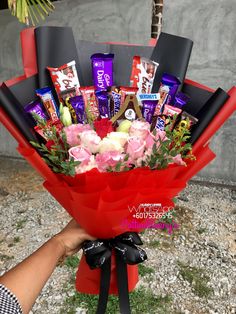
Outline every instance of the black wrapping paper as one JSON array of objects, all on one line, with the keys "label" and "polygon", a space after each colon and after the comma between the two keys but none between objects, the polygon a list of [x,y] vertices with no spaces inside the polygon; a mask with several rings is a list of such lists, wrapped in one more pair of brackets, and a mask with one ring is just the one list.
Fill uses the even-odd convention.
[{"label": "black wrapping paper", "polygon": [[17,84],[10,86],[9,89],[11,92],[17,99],[20,105],[23,107],[25,106],[32,101],[37,99],[37,97],[35,93],[35,91],[38,87],[38,75],[34,75],[17,83]]},{"label": "black wrapping paper", "polygon": [[211,96],[207,101],[195,115],[195,117],[199,120],[197,124],[192,128],[191,133],[191,139],[190,141],[193,145],[205,130],[209,124],[224,105],[227,100],[229,99],[229,95],[222,89],[218,88]]},{"label": "black wrapping paper", "polygon": [[46,67],[48,66],[57,67],[73,60],[75,60],[81,86],[87,86],[92,84],[91,67],[90,57],[93,53],[102,52],[109,52],[115,54],[114,63],[114,85],[129,85],[132,66],[133,56],[138,55],[157,61],[159,65],[154,85],[155,92],[158,90],[161,77],[164,72],[172,74],[179,77],[182,82],[185,76],[193,44],[191,40],[181,37],[162,33],[159,38],[156,47],[123,45],[119,45],[96,43],[79,40],[79,34],[75,34],[75,40],[71,28],[67,27],[42,26],[35,29],[35,35],[37,56],[37,60],[39,75],[39,87],[52,86],[52,83]]},{"label": "black wrapping paper", "polygon": [[82,73],[79,64],[80,64],[79,60],[76,46],[72,30],[70,27],[61,27],[47,26],[43,26],[35,29],[35,35],[36,47],[37,59],[39,86],[41,88],[47,86],[53,86],[50,77],[48,70],[46,68],[47,66],[54,67],[58,67],[74,60],[75,60],[80,83],[83,87],[83,82]]},{"label": "black wrapping paper", "polygon": [[83,75],[83,81],[86,87],[93,84],[92,75],[90,55],[100,52],[103,53],[107,52],[112,53],[115,55],[113,63],[113,73],[114,85],[121,86],[130,86],[130,77],[132,68],[133,56],[138,55],[145,57],[150,58],[153,48],[154,47],[142,46],[121,45],[109,44],[95,43],[87,41],[77,40],[76,41],[80,63],[80,67],[82,71]]},{"label": "black wrapping paper", "polygon": [[[0,105],[24,137],[29,141],[33,141],[38,142],[38,140],[33,130],[34,125],[33,121],[28,117],[23,108],[23,104],[18,100],[23,98],[27,99],[27,94],[29,100],[32,92],[31,87],[31,80],[29,84],[30,88],[22,89],[22,84],[23,82],[25,87],[27,84],[26,80],[14,85],[14,93],[3,83],[0,89]],[[22,98],[22,93],[24,95]]]},{"label": "black wrapping paper", "polygon": [[[90,58],[93,54],[98,52],[103,53],[109,52],[110,50],[110,45],[107,44],[90,42],[91,41],[80,40],[76,38],[76,43],[79,61],[79,66],[83,77],[82,79],[83,85],[81,84],[83,86],[89,86],[93,85],[92,73],[91,66],[91,62]],[[80,81],[80,76],[79,79]]]},{"label": "black wrapping paper", "polygon": [[209,99],[212,95],[213,93],[207,90],[200,88],[196,86],[184,83],[182,90],[183,93],[187,94],[190,98],[189,102],[185,105],[184,110],[190,114],[194,116],[201,110],[204,105]]},{"label": "black wrapping paper", "polygon": [[188,65],[192,49],[193,43],[194,42],[189,39],[178,36],[172,35],[165,33],[161,33],[159,38],[157,44],[153,50],[151,57],[151,60],[155,61],[159,63],[159,67],[158,67],[154,82],[153,90],[154,92],[158,91],[160,84],[161,78],[164,72],[174,75],[179,78],[182,83],[184,80]]},{"label": "black wrapping paper", "polygon": [[111,52],[115,54],[114,65],[115,80],[115,85],[129,86],[130,84],[130,78],[132,70],[133,57],[137,55],[140,56],[150,59],[153,49],[153,47],[143,46],[118,45],[111,45]]}]

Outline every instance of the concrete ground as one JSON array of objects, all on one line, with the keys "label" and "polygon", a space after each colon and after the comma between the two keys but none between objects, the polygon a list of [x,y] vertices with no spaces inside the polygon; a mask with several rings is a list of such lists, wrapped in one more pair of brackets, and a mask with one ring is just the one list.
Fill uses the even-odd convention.
[{"label": "concrete ground", "polygon": [[[216,182],[206,183],[199,180],[190,183],[177,199],[176,215],[175,220],[181,227],[170,235],[165,230],[146,230],[142,236],[148,259],[140,268],[140,281],[136,291],[131,294],[132,314],[147,314],[154,313],[161,314],[236,314],[236,291],[235,286],[236,276],[236,186],[232,183],[226,187],[224,182]],[[6,271],[26,257],[65,225],[70,218],[64,210],[42,187],[42,180],[24,161],[0,159],[0,275]],[[96,301],[93,297],[77,294],[74,289],[74,278],[79,256],[67,260],[64,265],[57,267],[53,275],[41,293],[31,313],[39,314],[95,313]],[[117,307],[117,300],[111,297],[107,313],[112,314],[118,313]]]}]

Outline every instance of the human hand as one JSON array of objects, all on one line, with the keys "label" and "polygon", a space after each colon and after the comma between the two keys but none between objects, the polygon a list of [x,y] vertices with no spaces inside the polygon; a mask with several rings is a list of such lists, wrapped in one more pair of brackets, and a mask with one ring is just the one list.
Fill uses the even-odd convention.
[{"label": "human hand", "polygon": [[73,219],[72,219],[62,231],[53,237],[53,238],[57,240],[63,248],[64,255],[63,253],[64,257],[72,255],[80,250],[83,242],[86,240],[94,240],[95,238],[86,233],[86,231],[80,227],[78,223]]}]

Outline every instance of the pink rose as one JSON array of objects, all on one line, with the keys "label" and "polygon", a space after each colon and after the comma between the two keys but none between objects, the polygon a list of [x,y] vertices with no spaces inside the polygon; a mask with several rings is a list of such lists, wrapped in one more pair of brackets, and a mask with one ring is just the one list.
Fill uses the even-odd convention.
[{"label": "pink rose", "polygon": [[119,161],[123,161],[125,155],[120,153],[117,151],[109,151],[101,153],[100,153],[96,155],[95,159],[97,164],[98,170],[101,172],[106,172],[107,168],[112,167],[112,168],[116,166],[116,165]]},{"label": "pink rose", "polygon": [[82,163],[88,163],[90,159],[91,155],[91,153],[87,149],[82,146],[77,146],[70,148],[68,152],[70,157],[74,159],[76,161],[80,161]]},{"label": "pink rose", "polygon": [[155,135],[151,132],[149,130],[149,132],[146,138],[145,137],[146,144],[146,148],[152,148],[156,140],[156,144],[157,148],[160,146],[161,142],[165,141],[167,140],[166,133],[167,132],[163,131],[157,129],[156,131],[156,135]]},{"label": "pink rose", "polygon": [[132,136],[134,137],[130,137],[128,140],[126,151],[127,154],[129,154],[129,156],[133,162],[137,159],[143,156],[146,142],[143,139],[136,136]]},{"label": "pink rose", "polygon": [[87,130],[91,130],[91,128],[89,124],[84,124],[86,125],[80,124],[73,124],[69,126],[68,126],[63,129],[66,135],[67,141],[67,142],[71,147],[75,146],[80,145],[80,139],[79,137],[80,133],[81,133]]},{"label": "pink rose", "polygon": [[92,130],[87,130],[89,131],[85,131],[80,134],[81,144],[85,147],[92,153],[94,154],[98,152],[99,144],[101,142],[101,138],[97,135],[96,131]]},{"label": "pink rose", "polygon": [[172,157],[173,162],[176,164],[186,166],[186,164],[183,160],[181,156],[181,154],[178,154],[174,157]]},{"label": "pink rose", "polygon": [[143,165],[144,162],[146,166],[147,161],[148,161],[152,154],[152,148],[148,148],[144,153],[144,155],[136,160],[135,165],[137,167],[142,167]]},{"label": "pink rose", "polygon": [[129,135],[132,136],[136,136],[142,138],[144,141],[147,136],[149,132],[150,128],[150,124],[147,122],[136,120],[134,121],[133,121],[129,130]]},{"label": "pink rose", "polygon": [[76,173],[82,173],[91,170],[91,169],[96,167],[96,162],[95,164],[94,156],[85,148],[81,146],[77,146],[69,149],[69,156],[75,160],[73,161],[79,161],[80,163],[76,168]]}]

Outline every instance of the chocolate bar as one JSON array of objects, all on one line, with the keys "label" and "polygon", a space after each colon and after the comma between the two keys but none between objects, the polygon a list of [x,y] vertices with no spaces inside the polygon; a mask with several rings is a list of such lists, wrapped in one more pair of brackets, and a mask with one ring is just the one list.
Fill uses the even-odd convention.
[{"label": "chocolate bar", "polygon": [[114,54],[104,53],[96,53],[91,56],[92,68],[93,79],[94,85],[95,86],[97,90],[106,90],[106,88],[113,85],[113,62]]},{"label": "chocolate bar", "polygon": [[92,121],[96,120],[99,116],[98,102],[97,101],[95,93],[95,87],[93,86],[88,86],[86,87],[80,87],[81,94],[82,94],[85,106],[85,110],[88,118]]},{"label": "chocolate bar", "polygon": [[144,119],[151,124],[152,123],[152,119],[155,111],[155,109],[157,105],[157,100],[145,100],[143,101],[142,102],[142,114]]},{"label": "chocolate bar", "polygon": [[43,104],[46,109],[48,114],[50,118],[53,122],[57,121],[59,118],[59,114],[55,99],[54,99],[51,88],[47,87],[39,89],[36,90],[37,97],[38,96],[40,97]]},{"label": "chocolate bar", "polygon": [[69,102],[70,106],[69,109],[71,109],[70,112],[72,111],[73,112],[72,117],[73,120],[77,120],[75,121],[76,123],[85,124],[86,122],[86,120],[85,107],[82,95],[78,95],[80,96],[77,96],[70,98],[68,102]]},{"label": "chocolate bar", "polygon": [[158,68],[159,64],[155,62],[139,56],[134,56],[133,58],[132,71],[130,81],[130,86],[134,87],[138,87],[138,92],[141,93],[151,93],[155,76],[157,68]]},{"label": "chocolate bar", "polygon": [[61,95],[60,97],[61,93],[74,89],[76,95],[79,95],[80,93],[79,89],[80,85],[75,65],[75,61],[71,61],[71,62],[65,64],[59,67],[55,68],[51,67],[47,67],[48,71],[49,70],[52,81],[57,93],[59,99],[60,101]]},{"label": "chocolate bar", "polygon": [[178,92],[175,97],[173,104],[173,106],[181,109],[187,104],[190,99],[191,98],[187,95],[181,92]]},{"label": "chocolate bar", "polygon": [[102,118],[110,118],[110,101],[109,96],[107,91],[99,90],[95,92],[95,94],[97,98],[98,103],[98,107],[101,119]]},{"label": "chocolate bar", "polygon": [[164,110],[164,106],[172,103],[174,100],[175,95],[181,83],[179,80],[179,79],[172,75],[165,73],[164,73],[162,77],[160,88],[159,87],[160,98],[155,114],[158,115],[158,114],[162,114]]},{"label": "chocolate bar", "polygon": [[[44,120],[47,120],[48,118],[45,112],[44,111],[43,107],[40,101],[39,100],[35,100],[37,101],[34,101],[28,104],[28,105],[24,107],[24,110],[28,113],[32,115],[33,113],[38,115],[38,116]],[[36,120],[35,122],[37,122]],[[33,117],[34,119],[34,116]]]}]

